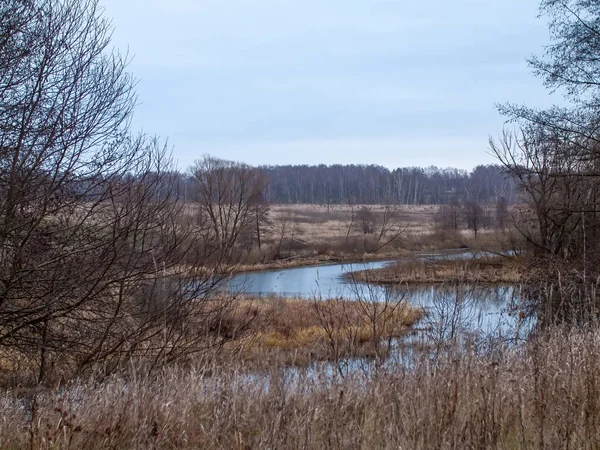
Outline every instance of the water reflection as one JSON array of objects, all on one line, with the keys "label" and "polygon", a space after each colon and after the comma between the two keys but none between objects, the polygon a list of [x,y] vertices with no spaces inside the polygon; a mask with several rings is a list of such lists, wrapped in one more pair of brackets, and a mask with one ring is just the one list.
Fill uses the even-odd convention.
[{"label": "water reflection", "polygon": [[[336,264],[321,266],[316,266],[243,273],[233,276],[228,283],[228,288],[233,291],[262,295],[275,295],[289,297],[312,298],[336,298],[355,299],[363,297],[385,299],[389,292],[388,288],[370,285],[365,285],[357,292],[356,283],[349,283],[345,275],[357,271],[381,268],[402,260],[395,259],[391,260],[360,263]],[[435,253],[420,253],[417,258],[424,261],[466,259],[470,259],[492,255],[487,252],[448,251]],[[414,260],[414,257],[406,260]]]},{"label": "water reflection", "polygon": [[[340,298],[373,302],[393,302],[404,301],[423,308],[428,314],[421,324],[422,331],[431,340],[449,340],[455,335],[464,335],[476,333],[505,338],[519,338],[530,329],[530,324],[524,323],[517,311],[520,293],[519,289],[513,286],[477,285],[428,285],[418,284],[394,286],[385,286],[351,282],[345,275],[355,271],[380,268],[396,261],[381,261],[377,262],[308,267],[240,274],[229,280],[228,288],[235,291],[264,296],[274,295],[287,297],[314,298]],[[458,258],[475,257],[469,253],[438,255],[434,254],[423,256],[425,258]]]},{"label": "water reflection", "polygon": [[344,275],[355,271],[381,268],[396,261],[381,261],[377,262],[348,264],[340,264],[265,271],[239,274],[233,277],[229,282],[229,289],[250,294],[269,295],[276,295],[288,297],[315,298],[313,297],[326,298],[342,297],[347,298],[357,298],[352,285],[346,282]]}]

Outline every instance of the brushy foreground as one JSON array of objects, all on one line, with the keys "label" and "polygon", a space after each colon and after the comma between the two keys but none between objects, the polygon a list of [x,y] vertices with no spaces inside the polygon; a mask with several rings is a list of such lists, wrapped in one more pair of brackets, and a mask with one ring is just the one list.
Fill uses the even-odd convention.
[{"label": "brushy foreground", "polygon": [[296,448],[369,449],[493,448],[497,449],[536,448],[600,448],[600,333],[563,332],[559,330],[512,349],[479,350],[447,351],[435,360],[422,356],[405,356],[377,371],[337,371],[328,366],[302,371],[295,369],[276,369],[266,372],[249,374],[240,367],[212,367],[208,364],[192,368],[171,368],[155,376],[142,378],[137,370],[96,383],[79,381],[40,392],[5,391],[0,400],[0,448],[107,449],[139,448],[276,449]]}]

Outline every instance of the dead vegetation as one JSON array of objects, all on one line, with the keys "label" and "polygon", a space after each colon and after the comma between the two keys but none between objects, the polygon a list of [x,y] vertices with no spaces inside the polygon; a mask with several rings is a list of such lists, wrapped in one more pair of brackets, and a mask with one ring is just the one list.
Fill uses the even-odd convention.
[{"label": "dead vegetation", "polygon": [[[520,136],[506,133],[492,149],[529,198],[529,207],[515,208],[520,238],[508,227],[509,206],[496,182],[496,205],[482,203],[481,192],[463,191],[463,200],[450,199],[453,187],[434,197],[445,206],[329,205],[269,206],[263,170],[206,156],[185,176],[176,172],[163,143],[130,129],[135,103],[135,79],[127,72],[128,56],[109,51],[112,29],[96,0],[12,1],[0,6],[0,81],[3,103],[0,113],[0,368],[0,447],[40,449],[151,448],[416,448],[568,448],[600,448],[600,335],[598,331],[598,174],[597,141],[548,131],[545,124],[522,128]],[[383,283],[447,283],[452,285],[426,312],[406,304],[402,297],[316,300],[239,298],[221,291],[221,280],[240,269],[394,257],[419,251],[457,248],[514,251],[522,248],[525,239],[540,257],[530,261],[528,285],[518,288],[525,302],[509,313],[516,317],[516,332],[486,335],[470,326],[486,312],[470,308],[477,299],[466,292],[473,283],[521,283],[520,265],[507,258],[441,261],[403,262],[379,271],[354,274],[355,281]],[[475,171],[473,191],[486,189],[488,168]],[[527,340],[520,336],[529,316],[539,319]],[[565,55],[560,46],[550,49],[550,55]],[[545,6],[565,8],[549,0]]]},{"label": "dead vegetation", "polygon": [[288,372],[275,369],[249,376],[238,363],[215,367],[209,361],[184,368],[171,367],[152,377],[140,376],[134,367],[127,375],[111,377],[101,384],[82,380],[40,393],[9,390],[1,397],[0,446],[4,448],[86,449],[153,448],[259,449],[264,448],[348,449],[363,448],[394,449],[468,448],[497,449],[598,448],[600,444],[600,400],[597,374],[600,370],[600,337],[597,332],[578,332],[554,329],[524,345],[485,352],[474,343],[462,352],[451,351],[435,361],[422,357],[410,360],[408,355],[378,374],[359,372],[343,377],[325,367]]},{"label": "dead vegetation", "polygon": [[235,330],[250,317],[255,318],[246,336],[239,341],[231,341],[228,347],[238,349],[238,356],[248,362],[263,365],[267,362],[288,365],[307,365],[315,361],[338,361],[344,358],[364,357],[385,359],[388,355],[390,346],[385,344],[392,340],[405,337],[411,330],[412,326],[423,316],[422,308],[410,306],[401,299],[396,301],[376,302],[361,300],[327,299],[299,299],[272,297],[265,298],[241,299],[226,320]]},{"label": "dead vegetation", "polygon": [[332,206],[306,205],[273,205],[270,209],[270,223],[272,224],[269,235],[274,251],[273,259],[281,259],[303,257],[349,257],[358,258],[372,254],[388,254],[397,252],[399,248],[398,244],[407,231],[409,225],[408,218],[412,216],[408,207],[377,205],[364,206],[358,205],[347,206],[343,205]]},{"label": "dead vegetation", "polygon": [[522,261],[504,256],[485,256],[472,259],[443,259],[429,258],[402,260],[383,268],[357,272],[347,275],[354,281],[384,284],[421,283],[513,284],[518,284],[523,280],[522,276],[523,270]]},{"label": "dead vegetation", "polygon": [[388,206],[384,205],[271,205],[269,213],[269,227],[264,236],[265,245],[262,252],[251,251],[238,267],[238,271],[250,271],[285,268],[335,263],[342,261],[367,261],[387,259],[411,255],[416,252],[461,249],[508,251],[522,248],[524,244],[516,231],[510,227],[496,228],[480,228],[476,234],[470,230],[444,228],[439,225],[440,206],[434,205],[415,206],[405,205]]}]

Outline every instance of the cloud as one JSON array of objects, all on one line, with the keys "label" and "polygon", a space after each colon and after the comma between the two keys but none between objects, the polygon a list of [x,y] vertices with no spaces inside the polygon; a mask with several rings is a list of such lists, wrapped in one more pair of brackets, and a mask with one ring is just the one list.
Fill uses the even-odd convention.
[{"label": "cloud", "polygon": [[[461,143],[477,142],[501,129],[503,120],[495,111],[494,103],[510,100],[545,106],[550,102],[539,81],[532,78],[524,60],[532,53],[540,52],[548,36],[545,23],[536,19],[536,2],[484,0],[409,2],[382,0],[229,0],[168,0],[104,0],[107,15],[115,20],[114,45],[136,55],[130,68],[140,80],[138,88],[140,103],[133,125],[169,137],[180,160],[191,160],[196,148],[215,142],[236,142],[219,148],[232,157],[248,158],[244,143],[254,147],[250,158],[264,162],[268,156],[284,162],[286,157],[270,147],[270,142],[285,143],[291,158],[311,157],[313,162],[338,160],[344,155],[360,157],[367,141],[374,144],[367,154],[378,161],[396,160],[395,145],[405,142],[388,136],[409,136],[412,141],[405,148],[418,148],[424,159],[442,157],[430,140],[442,136],[461,136]],[[488,158],[479,145],[465,145],[461,161],[482,161]],[[297,142],[312,143],[320,152],[303,152]]]},{"label": "cloud", "polygon": [[435,165],[442,167],[453,167],[469,169],[478,164],[495,162],[487,150],[487,137],[482,135],[478,137],[468,136],[443,136],[431,137],[425,136],[357,138],[282,140],[230,142],[222,141],[202,142],[181,140],[186,149],[185,154],[193,157],[179,158],[179,167],[186,167],[203,154],[211,154],[227,159],[238,160],[257,165],[302,164],[375,164],[390,168],[415,166],[420,167]]}]

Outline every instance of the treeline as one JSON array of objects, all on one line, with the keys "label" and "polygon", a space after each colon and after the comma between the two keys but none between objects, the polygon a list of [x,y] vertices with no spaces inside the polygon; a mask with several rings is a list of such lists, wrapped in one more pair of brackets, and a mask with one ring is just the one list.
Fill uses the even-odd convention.
[{"label": "treeline", "polygon": [[[516,202],[518,191],[512,178],[508,176],[505,168],[499,165],[481,165],[469,172],[460,169],[431,167],[425,168],[399,168],[392,170],[376,165],[296,165],[284,165],[282,166],[263,166],[255,168],[266,180],[262,196],[265,202],[276,204],[365,204],[420,205],[428,204],[443,205],[471,202],[482,204],[496,204],[499,200],[511,204]],[[185,202],[195,201],[193,170],[187,174],[179,174],[180,191]]]},{"label": "treeline", "polygon": [[261,168],[266,172],[269,181],[267,197],[271,202],[289,204],[297,203],[320,204],[396,204],[411,205],[434,204],[448,204],[458,201],[473,201],[479,203],[495,203],[502,198],[511,203],[515,201],[516,195],[515,185],[507,175],[505,169],[498,165],[480,165],[470,172],[453,168],[440,168],[433,166],[426,168],[399,168],[392,170],[377,165],[302,165],[298,166],[286,165],[284,166],[266,166]]}]

